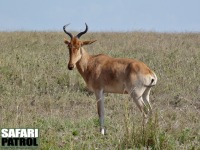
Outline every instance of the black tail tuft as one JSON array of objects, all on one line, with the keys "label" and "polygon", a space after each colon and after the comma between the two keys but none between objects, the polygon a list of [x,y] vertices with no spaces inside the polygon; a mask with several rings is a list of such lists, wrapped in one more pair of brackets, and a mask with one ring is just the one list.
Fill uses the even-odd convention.
[{"label": "black tail tuft", "polygon": [[151,86],[153,84],[154,80],[153,78],[151,81]]},{"label": "black tail tuft", "polygon": [[151,79],[151,83],[148,85],[143,85],[146,87],[152,87],[156,85],[152,83],[156,80],[155,79]]}]

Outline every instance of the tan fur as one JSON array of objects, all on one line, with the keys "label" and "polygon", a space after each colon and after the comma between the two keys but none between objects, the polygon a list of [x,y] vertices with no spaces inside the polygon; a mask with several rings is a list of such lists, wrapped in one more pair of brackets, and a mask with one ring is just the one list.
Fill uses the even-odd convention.
[{"label": "tan fur", "polygon": [[[113,93],[127,93],[131,90],[126,86],[130,83],[134,86],[134,84],[138,84],[138,82],[141,82],[141,84],[149,85],[152,79],[148,77],[156,78],[153,76],[155,76],[153,72],[143,63],[139,61],[133,59],[117,58],[113,58],[109,56],[103,54],[95,55],[90,55],[85,51],[83,47],[75,46],[73,47],[78,48],[80,49],[78,50],[76,49],[72,50],[71,55],[72,53],[69,63],[72,64],[77,67],[77,68],[79,72],[82,76],[86,83],[88,88],[92,91],[94,92],[96,90],[104,89],[104,92]],[[80,60],[76,60],[73,56],[80,58]],[[144,82],[143,78],[144,79],[147,78]],[[77,41],[76,42],[72,42],[72,43],[76,43]],[[149,78],[149,81],[145,81],[148,80]]]}]

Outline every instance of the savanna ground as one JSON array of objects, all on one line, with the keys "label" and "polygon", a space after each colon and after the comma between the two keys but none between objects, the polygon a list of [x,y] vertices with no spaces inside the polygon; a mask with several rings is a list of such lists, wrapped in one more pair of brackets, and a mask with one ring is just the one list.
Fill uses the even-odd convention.
[{"label": "savanna ground", "polygon": [[147,124],[143,124],[142,116],[138,109],[128,95],[112,94],[106,94],[105,99],[105,122],[108,134],[104,136],[99,133],[99,127],[95,96],[87,91],[83,80],[76,70],[72,71],[68,71],[67,67],[68,59],[68,50],[62,39],[67,35],[60,32],[0,32],[0,128],[40,128],[40,149],[68,149],[72,150],[89,149],[107,150],[140,149],[153,149],[160,150],[187,149],[200,150],[200,59],[200,34],[196,33],[163,33],[145,32],[109,33],[88,33],[81,38],[87,40],[96,38],[97,42],[84,48],[92,54],[104,53],[114,57],[121,57],[134,58],[145,62],[151,69],[155,71],[158,77],[158,85],[152,89],[150,98],[154,112],[152,120]]}]

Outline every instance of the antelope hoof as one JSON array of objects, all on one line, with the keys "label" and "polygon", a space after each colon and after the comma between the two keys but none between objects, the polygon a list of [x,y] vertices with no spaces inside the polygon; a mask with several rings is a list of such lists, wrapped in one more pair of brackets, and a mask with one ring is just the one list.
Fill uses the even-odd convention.
[{"label": "antelope hoof", "polygon": [[106,132],[105,128],[100,128],[100,131],[103,136],[104,134],[105,136]]}]

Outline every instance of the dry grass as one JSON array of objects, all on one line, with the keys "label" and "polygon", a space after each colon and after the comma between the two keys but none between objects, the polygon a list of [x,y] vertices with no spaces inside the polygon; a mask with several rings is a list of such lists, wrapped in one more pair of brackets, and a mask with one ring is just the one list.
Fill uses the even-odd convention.
[{"label": "dry grass", "polygon": [[142,123],[141,115],[139,111],[127,95],[108,94],[105,98],[106,124],[108,132],[106,136],[99,135],[98,118],[96,111],[96,103],[94,95],[87,92],[84,82],[76,70],[71,72],[67,70],[68,55],[68,51],[63,41],[64,33],[52,32],[0,32],[0,39],[0,128],[31,128],[35,127],[40,129],[40,137],[41,149],[138,149],[148,148],[153,149],[192,149],[197,150],[200,146],[200,84],[200,34],[190,33],[175,34],[159,33],[144,33],[140,32],[126,33],[91,33],[83,36],[82,39],[97,39],[97,42],[90,46],[86,47],[91,54],[105,53],[115,57],[126,57],[139,59],[146,63],[149,67],[155,71],[158,77],[158,84],[152,91],[150,98],[154,109],[154,115],[152,121],[148,124],[144,126]]}]

